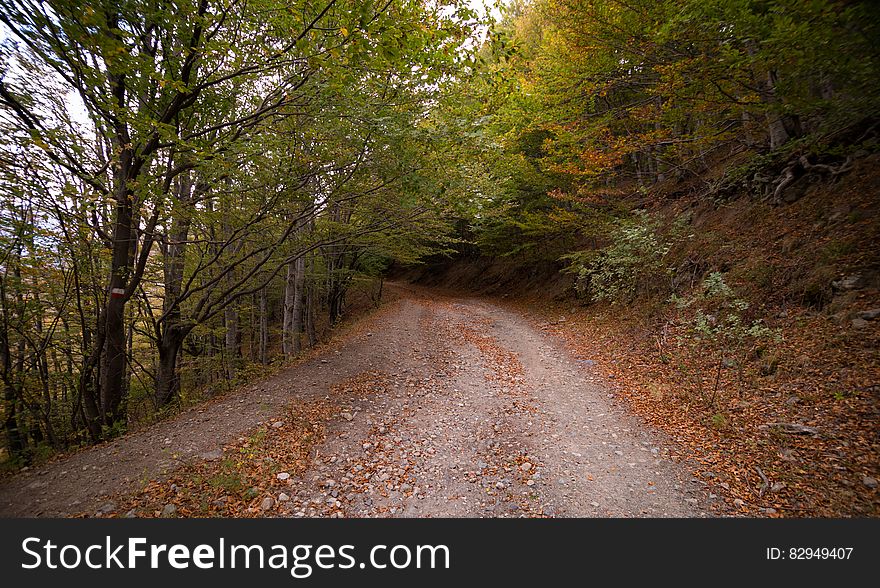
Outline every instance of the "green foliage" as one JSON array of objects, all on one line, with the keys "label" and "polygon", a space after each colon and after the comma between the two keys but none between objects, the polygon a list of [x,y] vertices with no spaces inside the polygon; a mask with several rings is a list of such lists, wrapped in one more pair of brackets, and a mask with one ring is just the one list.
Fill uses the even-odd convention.
[{"label": "green foliage", "polygon": [[[648,195],[670,178],[705,178],[708,169],[735,156],[737,164],[716,181],[709,180],[708,192],[723,200],[748,189],[765,191],[791,155],[821,148],[824,138],[872,119],[880,107],[880,43],[880,20],[875,3],[840,3],[833,0],[637,0],[623,3],[612,0],[532,0],[507,3],[466,73],[438,111],[448,128],[459,128],[455,154],[449,159],[450,189],[475,206],[460,210],[472,232],[466,235],[488,255],[519,255],[535,261],[604,242],[621,240],[606,219],[626,215],[636,195]],[[599,297],[624,297],[634,288],[623,249],[605,266],[589,252],[569,254],[570,267],[584,279],[591,271],[613,286]]]},{"label": "green foliage", "polygon": [[232,494],[243,494],[245,490],[245,482],[237,464],[232,459],[226,458],[220,464],[220,471],[206,481],[211,488],[221,489]]},{"label": "green foliage", "polygon": [[[200,396],[199,391],[224,389],[246,377],[249,361],[269,362],[278,342],[277,316],[284,313],[288,289],[298,291],[302,310],[280,329],[317,343],[325,315],[337,319],[345,310],[345,292],[354,281],[380,275],[393,259],[411,263],[455,244],[451,210],[463,208],[446,185],[447,148],[458,128],[445,130],[431,122],[431,110],[449,92],[455,72],[468,67],[470,38],[478,20],[473,10],[458,1],[366,0],[221,2],[185,0],[176,3],[49,0],[0,0],[4,36],[0,46],[0,347],[0,374],[6,384],[2,410],[7,445],[17,460],[45,442],[60,450],[87,438],[95,441],[121,433],[130,420],[153,420]],[[465,122],[476,141],[483,127]]]},{"label": "green foliage", "polygon": [[727,425],[728,421],[725,415],[721,413],[714,413],[711,418],[711,423],[712,427],[719,430],[723,430]]},{"label": "green foliage", "polygon": [[597,301],[602,300],[613,302],[629,301],[642,291],[661,289],[668,281],[669,271],[663,262],[671,247],[660,235],[658,222],[647,213],[639,211],[631,218],[619,221],[611,234],[612,243],[603,249],[576,252],[562,257],[570,263],[565,270],[577,276],[576,288],[581,295]]},{"label": "green foliage", "polygon": [[707,343],[719,348],[723,357],[746,346],[761,343],[779,342],[781,338],[781,330],[768,328],[761,319],[749,320],[744,316],[749,307],[749,303],[738,297],[725,281],[722,272],[711,272],[703,281],[697,293],[691,297],[681,298],[673,295],[672,300],[680,310],[694,305],[698,306],[692,318],[688,321],[689,335],[696,342]]},{"label": "green foliage", "polygon": [[[749,356],[760,356],[774,343],[779,343],[782,338],[781,330],[767,327],[762,320],[748,317],[749,304],[737,296],[726,282],[722,273],[717,271],[709,273],[692,296],[680,297],[674,294],[670,301],[674,303],[680,315],[679,323],[685,328],[678,338],[679,345],[689,347],[691,352],[704,357],[717,355],[717,362],[714,368],[714,382],[708,403],[713,406],[722,386],[722,373],[724,369],[738,367],[741,380],[745,360]],[[774,354],[763,368],[766,376],[775,371],[778,360]],[[726,418],[720,413],[712,417],[712,426],[718,428],[726,427]],[[698,387],[702,391],[704,379],[702,373],[697,377]]]}]

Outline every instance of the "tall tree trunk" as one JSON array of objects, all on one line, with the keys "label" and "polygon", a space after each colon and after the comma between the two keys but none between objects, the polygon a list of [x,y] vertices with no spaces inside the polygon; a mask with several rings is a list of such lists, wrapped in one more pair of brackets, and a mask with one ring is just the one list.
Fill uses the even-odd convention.
[{"label": "tall tree trunk", "polygon": [[164,260],[164,276],[165,288],[163,300],[163,319],[159,327],[158,347],[159,363],[156,371],[155,392],[157,408],[164,407],[180,394],[180,384],[177,363],[185,335],[181,321],[181,311],[179,303],[183,284],[186,249],[191,221],[191,205],[207,188],[200,183],[193,191],[191,173],[184,173],[177,180],[174,193],[177,206],[168,235],[168,241],[162,249]]},{"label": "tall tree trunk", "polygon": [[34,299],[38,306],[38,310],[35,322],[35,330],[38,335],[37,339],[42,349],[34,350],[33,357],[34,367],[38,374],[42,393],[42,404],[39,411],[41,420],[46,430],[46,436],[51,446],[56,449],[60,448],[53,426],[51,416],[54,402],[51,387],[47,351],[48,345],[42,345],[44,335],[43,316],[43,309],[39,293],[35,293]]},{"label": "tall tree trunk", "polygon": [[[305,298],[304,303],[304,325],[306,334],[309,342],[309,346],[313,348],[317,343],[315,320],[316,306],[318,302],[318,298],[315,291],[316,286],[313,278],[314,274],[316,250],[308,253],[304,259],[304,294]],[[310,234],[314,234],[315,224],[314,205],[313,203],[306,225],[307,229]]]},{"label": "tall tree trunk", "polygon": [[335,325],[341,317],[342,311],[342,299],[343,295],[342,276],[344,265],[344,252],[331,253],[328,256],[328,282],[327,295],[329,323],[331,327]]},{"label": "tall tree trunk", "polygon": [[238,311],[233,304],[229,304],[224,311],[226,361],[226,375],[228,380],[234,379],[237,373],[238,367],[238,358],[240,357],[239,334],[239,315]]},{"label": "tall tree trunk", "polygon": [[[223,312],[225,333],[224,337],[225,355],[225,374],[227,380],[233,380],[238,372],[241,349],[240,319],[237,301],[228,301]],[[232,236],[233,230],[228,221],[228,217],[231,213],[232,202],[227,198],[219,199],[220,211],[223,216],[221,223],[221,231],[224,236]],[[234,268],[226,274],[225,281],[230,287],[236,282],[236,274]],[[241,241],[236,241],[231,249],[233,253],[238,253],[244,245]]]},{"label": "tall tree trunk", "polygon": [[298,339],[298,334],[293,331],[294,316],[293,318],[296,284],[296,267],[295,262],[291,261],[287,265],[283,303],[282,316],[282,351],[286,358],[292,357],[295,353],[294,346],[294,339]]},{"label": "tall tree trunk", "polygon": [[303,286],[304,288],[305,260],[301,254],[293,263],[295,267],[294,286],[294,292],[292,306],[292,319],[291,324],[292,346],[292,352],[297,355],[301,350],[301,344],[300,335],[303,330],[303,315],[304,297]]},{"label": "tall tree trunk", "polygon": [[249,334],[248,338],[249,358],[251,363],[260,363],[259,350],[259,338],[260,334],[259,325],[259,293],[252,293],[250,297],[251,301],[249,308]]},{"label": "tall tree trunk", "polygon": [[[82,369],[79,381],[79,397],[78,402],[81,406],[84,423],[92,440],[98,442],[102,436],[101,422],[102,422],[99,400],[100,393],[97,384],[100,380],[100,374],[95,375],[97,357],[87,359]],[[100,366],[96,367],[100,372]]]},{"label": "tall tree trunk", "polygon": [[220,349],[221,347],[219,338],[212,328],[211,332],[207,335],[207,356],[210,360],[210,365],[214,366],[214,369],[210,369],[206,375],[207,383],[213,383],[220,375],[220,370],[215,368],[219,367],[216,358],[221,354]]},{"label": "tall tree trunk", "polygon": [[21,455],[25,447],[25,443],[20,430],[17,412],[17,404],[18,400],[12,377],[12,363],[8,335],[8,313],[6,301],[5,279],[0,275],[0,300],[3,306],[3,323],[0,332],[0,366],[3,370],[2,374],[4,393],[4,429],[8,449],[11,456],[17,457]]},{"label": "tall tree trunk", "polygon": [[[104,313],[104,334],[101,361],[101,408],[104,424],[111,425],[122,417],[124,377],[126,369],[126,340],[125,313],[131,269],[131,250],[135,236],[133,228],[134,213],[133,206],[133,196],[130,185],[135,167],[131,145],[124,125],[119,123],[114,141],[120,153],[115,175],[115,217],[113,226],[111,267]],[[120,102],[124,103],[125,89],[119,76],[111,75],[111,84]]]},{"label": "tall tree trunk", "polygon": [[70,420],[72,429],[79,430],[79,418],[93,441],[98,441],[101,435],[100,418],[97,397],[97,390],[99,378],[95,371],[100,369],[98,364],[103,343],[103,311],[98,310],[95,322],[96,327],[94,333],[97,340],[93,342],[93,333],[90,327],[91,323],[84,301],[83,267],[88,269],[87,277],[94,281],[94,266],[93,253],[89,250],[83,257],[89,262],[80,264],[73,240],[69,242],[72,248],[72,272],[77,312],[81,329],[80,352],[82,359],[78,378],[73,380],[73,353],[69,351],[69,371],[75,390],[75,400]]},{"label": "tall tree trunk", "polygon": [[6,436],[7,446],[11,456],[17,457],[22,455],[25,448],[25,442],[20,429],[17,411],[17,395],[14,387],[8,384],[4,384],[4,431]]},{"label": "tall tree trunk", "polygon": [[[315,318],[317,297],[314,290],[315,286],[311,280],[305,287],[306,296],[305,307],[305,328],[308,338],[310,347],[314,347],[317,343],[315,323]],[[307,272],[311,274],[314,263],[314,253],[309,255]]]},{"label": "tall tree trunk", "polygon": [[260,291],[259,296],[259,362],[264,365],[268,364],[269,329],[268,302],[267,288],[263,287]]},{"label": "tall tree trunk", "polygon": [[783,145],[792,139],[803,135],[799,117],[781,112],[781,101],[777,94],[778,77],[775,71],[770,70],[767,74],[762,98],[768,106],[767,119],[770,148],[775,149]]},{"label": "tall tree trunk", "polygon": [[177,364],[183,339],[178,329],[167,330],[158,348],[159,359],[156,374],[156,403],[159,408],[166,406],[179,396],[180,390],[180,378],[177,368]]}]

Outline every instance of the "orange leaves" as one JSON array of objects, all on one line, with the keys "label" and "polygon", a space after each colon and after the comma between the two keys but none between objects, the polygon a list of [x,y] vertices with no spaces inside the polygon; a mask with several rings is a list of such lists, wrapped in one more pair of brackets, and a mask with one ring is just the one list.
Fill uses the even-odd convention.
[{"label": "orange leaves", "polygon": [[[863,486],[862,477],[875,475],[880,458],[880,446],[876,434],[877,396],[855,390],[875,390],[880,368],[864,341],[837,337],[838,326],[823,317],[791,314],[785,321],[786,338],[775,351],[782,357],[799,357],[798,366],[782,364],[772,381],[761,375],[757,367],[747,365],[742,373],[743,383],[738,393],[728,392],[714,407],[705,400],[707,380],[710,388],[714,378],[702,376],[712,371],[716,356],[704,347],[692,350],[675,343],[674,327],[659,352],[650,328],[645,330],[643,312],[632,306],[626,314],[596,307],[575,312],[566,306],[566,323],[544,323],[542,329],[563,341],[573,356],[594,361],[610,386],[641,419],[675,439],[676,458],[684,460],[709,491],[723,498],[734,512],[751,516],[876,516],[880,509],[876,491]],[[795,422],[820,429],[818,435],[794,435],[766,428],[766,422]],[[564,310],[540,301],[539,313],[549,319]],[[524,309],[534,313],[537,305]]]},{"label": "orange leaves", "polygon": [[140,492],[122,498],[118,512],[140,517],[180,516],[185,517],[254,517],[271,513],[261,507],[262,501],[289,489],[289,480],[306,469],[312,447],[323,438],[323,422],[331,415],[332,407],[328,402],[321,401],[293,407],[285,417],[262,424],[248,436],[226,446],[222,458],[214,461],[201,460],[184,466],[176,471],[168,479],[150,481]]},{"label": "orange leaves", "polygon": [[314,447],[324,440],[326,422],[338,414],[338,405],[353,395],[361,397],[384,389],[385,375],[371,370],[331,388],[329,399],[293,404],[285,415],[261,424],[247,435],[224,447],[223,456],[215,460],[200,459],[179,468],[166,478],[147,482],[141,491],[119,497],[116,512],[121,515],[143,517],[248,517],[270,516],[278,511],[277,497],[282,493],[293,494],[292,486],[309,466]]}]

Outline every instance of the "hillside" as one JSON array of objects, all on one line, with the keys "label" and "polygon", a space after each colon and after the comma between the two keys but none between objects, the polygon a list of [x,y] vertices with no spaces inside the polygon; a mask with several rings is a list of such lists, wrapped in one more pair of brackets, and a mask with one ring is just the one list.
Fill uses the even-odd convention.
[{"label": "hillside", "polygon": [[[544,318],[543,329],[565,339],[571,351],[583,360],[596,363],[638,414],[682,443],[684,450],[699,455],[701,476],[721,496],[740,501],[743,512],[789,516],[875,516],[880,506],[875,492],[880,452],[876,434],[880,404],[878,349],[880,345],[880,249],[869,245],[880,243],[880,201],[876,195],[880,175],[880,156],[863,154],[853,160],[851,170],[832,181],[822,178],[804,178],[807,187],[796,201],[776,205],[741,196],[716,204],[687,191],[689,186],[671,182],[658,188],[659,202],[645,204],[669,226],[684,213],[689,219],[684,238],[679,236],[662,262],[676,270],[678,296],[699,296],[705,276],[720,270],[732,288],[749,306],[743,315],[779,333],[774,341],[699,339],[694,333],[694,308],[679,308],[669,300],[670,286],[660,285],[621,303],[595,302],[576,291],[573,277],[561,271],[561,264],[528,264],[514,258],[462,257],[411,270],[405,275],[415,282],[457,292],[472,292],[499,298],[519,309],[538,310]],[[661,239],[677,239],[660,228]]]}]

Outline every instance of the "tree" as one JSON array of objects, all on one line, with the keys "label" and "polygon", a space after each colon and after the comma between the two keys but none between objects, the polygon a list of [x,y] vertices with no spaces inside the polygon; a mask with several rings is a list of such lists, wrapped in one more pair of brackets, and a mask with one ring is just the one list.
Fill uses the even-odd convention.
[{"label": "tree", "polygon": [[[7,397],[4,412],[10,446],[16,454],[29,442],[19,439],[25,405],[33,416],[52,413],[56,393],[73,385],[64,407],[70,433],[85,429],[93,441],[125,428],[131,395],[150,398],[154,409],[162,410],[183,393],[179,361],[184,351],[200,362],[214,361],[217,330],[224,322],[229,349],[240,350],[251,299],[259,298],[259,359],[269,361],[271,307],[286,270],[291,268],[291,298],[282,327],[295,354],[303,329],[314,344],[316,306],[323,293],[333,320],[343,313],[344,292],[375,237],[420,229],[419,220],[439,208],[424,206],[433,193],[414,193],[419,167],[404,144],[426,113],[457,60],[472,23],[471,11],[452,2],[343,0],[245,3],[198,0],[171,5],[145,0],[89,4],[1,0],[0,19],[11,35],[3,46],[0,123],[4,129],[2,171],[10,189],[4,191],[4,334],[1,342]],[[38,295],[38,284],[16,275],[29,264],[61,279]],[[48,359],[49,342],[63,350],[64,359]],[[26,324],[40,331],[40,338],[21,339]],[[48,433],[55,422],[41,416],[38,431]],[[227,377],[235,377],[239,367],[227,361]],[[317,276],[331,276],[321,293]],[[50,258],[37,258],[41,245],[51,252]],[[41,399],[30,402],[32,389],[41,389]],[[29,249],[24,238],[42,240]]]}]

